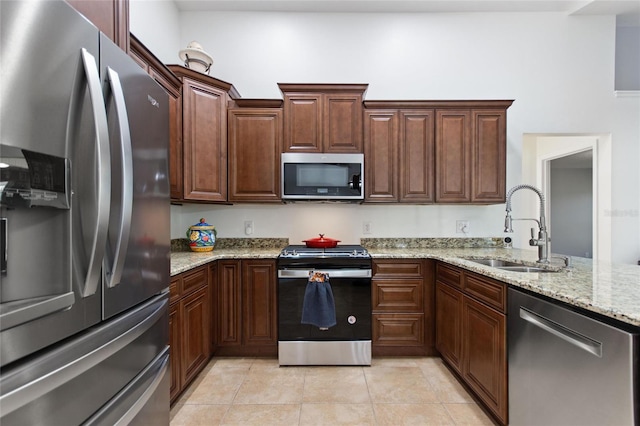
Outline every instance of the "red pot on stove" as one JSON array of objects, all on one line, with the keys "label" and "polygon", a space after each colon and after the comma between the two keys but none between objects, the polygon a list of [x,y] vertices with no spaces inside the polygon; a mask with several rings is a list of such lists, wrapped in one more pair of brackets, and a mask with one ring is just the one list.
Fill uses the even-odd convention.
[{"label": "red pot on stove", "polygon": [[314,238],[302,241],[306,243],[306,247],[311,248],[332,248],[336,247],[340,240],[332,239],[333,238],[324,237],[324,234],[319,234],[319,237]]}]

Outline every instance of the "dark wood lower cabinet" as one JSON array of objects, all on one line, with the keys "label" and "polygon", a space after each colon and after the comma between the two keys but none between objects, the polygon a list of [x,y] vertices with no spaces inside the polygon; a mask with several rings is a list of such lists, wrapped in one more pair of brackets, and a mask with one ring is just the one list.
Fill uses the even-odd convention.
[{"label": "dark wood lower cabinet", "polygon": [[508,424],[507,344],[506,339],[506,284],[459,268],[438,264],[436,275],[436,348],[446,363],[479,399],[496,420],[503,424]]},{"label": "dark wood lower cabinet", "polygon": [[403,355],[431,355],[435,353],[433,338],[433,307],[434,261],[415,259],[376,259],[373,264],[372,295],[372,352],[373,356]]},{"label": "dark wood lower cabinet", "polygon": [[182,369],[185,384],[191,382],[195,377],[206,365],[210,357],[209,348],[210,343],[209,332],[209,303],[208,288],[204,287],[186,297],[181,301],[182,327]]},{"label": "dark wood lower cabinet", "polygon": [[170,387],[170,399],[172,403],[181,392],[182,388],[181,359],[181,337],[180,326],[181,322],[180,311],[180,304],[178,303],[171,304],[169,309],[170,359],[170,372],[171,376]]},{"label": "dark wood lower cabinet", "polygon": [[275,260],[267,259],[248,259],[246,260],[228,260],[218,261],[218,302],[217,306],[218,330],[217,348],[215,354],[223,356],[249,356],[253,355],[270,356],[277,356],[277,324],[276,271]]},{"label": "dark wood lower cabinet", "polygon": [[463,295],[460,291],[440,282],[436,282],[436,317],[435,321],[436,325],[436,340],[435,345],[440,354],[448,363],[452,368],[461,373],[462,345],[462,311]]},{"label": "dark wood lower cabinet", "polygon": [[485,305],[465,296],[463,303],[463,326],[465,342],[463,352],[463,364],[462,372],[467,384],[471,387],[487,406],[506,423],[507,415],[507,395],[506,320],[505,315]]},{"label": "dark wood lower cabinet", "polygon": [[170,290],[169,327],[171,374],[170,398],[173,403],[182,391],[187,387],[206,365],[210,357],[210,298],[207,266],[202,266],[173,277],[171,281]]}]

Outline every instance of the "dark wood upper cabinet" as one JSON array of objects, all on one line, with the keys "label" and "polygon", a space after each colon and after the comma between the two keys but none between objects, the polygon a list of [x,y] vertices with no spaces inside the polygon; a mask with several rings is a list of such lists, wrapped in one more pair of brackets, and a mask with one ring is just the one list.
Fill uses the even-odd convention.
[{"label": "dark wood upper cabinet", "polygon": [[419,103],[410,101],[367,101],[364,115],[365,157],[365,202],[397,202],[421,204],[434,203],[434,110],[421,108]]},{"label": "dark wood upper cabinet", "polygon": [[125,52],[129,52],[129,0],[66,0],[69,4],[82,14],[96,26],[102,32],[106,35]]},{"label": "dark wood upper cabinet", "polygon": [[506,192],[506,109],[494,110],[472,110],[472,161],[471,165],[472,187],[471,201],[475,203],[500,203],[505,202]]},{"label": "dark wood upper cabinet", "polygon": [[472,153],[471,122],[471,114],[469,110],[438,110],[436,114],[436,157],[435,164],[436,202],[446,203],[471,202],[471,157]]},{"label": "dark wood upper cabinet", "polygon": [[[254,102],[248,107],[236,107],[228,111],[228,185],[229,191],[228,198],[230,202],[281,202],[280,175],[280,155],[282,151],[282,101],[274,101]],[[237,100],[237,105],[246,105],[245,100]]]},{"label": "dark wood upper cabinet", "polygon": [[240,97],[233,85],[178,65],[170,65],[169,69],[182,81],[182,133],[183,155],[183,199],[191,201],[218,202],[227,202],[227,104],[229,100]]},{"label": "dark wood upper cabinet", "polygon": [[434,162],[434,110],[402,110],[400,114],[399,159],[399,202],[432,203],[434,199],[434,175],[431,166]]},{"label": "dark wood upper cabinet", "polygon": [[365,143],[364,149],[365,163],[365,202],[398,202],[398,186],[397,182],[398,168],[397,162],[398,142],[398,115],[396,111],[390,110],[366,110],[364,123]]},{"label": "dark wood upper cabinet", "polygon": [[512,100],[488,101],[459,101],[444,108],[436,108],[435,157],[435,201],[439,203],[459,203],[492,204],[505,202],[506,193],[506,110],[512,104]]},{"label": "dark wood upper cabinet", "polygon": [[284,96],[284,152],[292,152],[363,153],[362,121],[362,101],[368,85],[342,84],[289,84],[279,83],[278,85]]}]

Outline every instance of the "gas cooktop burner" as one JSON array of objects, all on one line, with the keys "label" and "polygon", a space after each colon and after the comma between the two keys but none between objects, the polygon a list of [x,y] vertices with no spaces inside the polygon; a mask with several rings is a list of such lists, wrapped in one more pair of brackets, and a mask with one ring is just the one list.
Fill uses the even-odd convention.
[{"label": "gas cooktop burner", "polygon": [[310,248],[303,245],[290,245],[281,250],[280,258],[299,258],[303,257],[310,258],[335,258],[339,257],[356,258],[366,258],[370,257],[368,251],[363,247],[359,245],[343,245],[332,248]]}]

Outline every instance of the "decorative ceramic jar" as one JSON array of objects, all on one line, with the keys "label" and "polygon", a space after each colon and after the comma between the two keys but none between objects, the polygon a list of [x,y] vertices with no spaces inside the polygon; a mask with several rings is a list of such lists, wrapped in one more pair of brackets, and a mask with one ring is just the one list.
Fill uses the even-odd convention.
[{"label": "decorative ceramic jar", "polygon": [[217,233],[214,226],[206,223],[204,218],[201,218],[199,223],[192,225],[186,233],[189,240],[189,245],[192,251],[197,252],[204,252],[213,251]]}]

